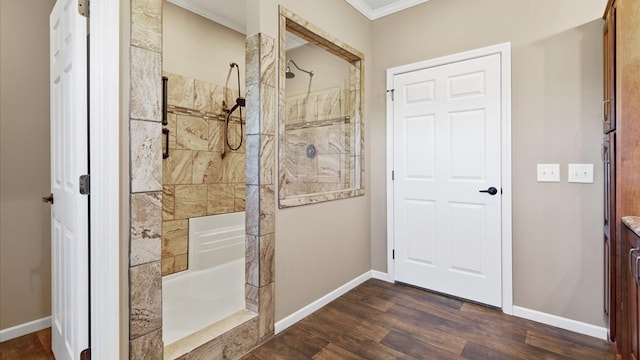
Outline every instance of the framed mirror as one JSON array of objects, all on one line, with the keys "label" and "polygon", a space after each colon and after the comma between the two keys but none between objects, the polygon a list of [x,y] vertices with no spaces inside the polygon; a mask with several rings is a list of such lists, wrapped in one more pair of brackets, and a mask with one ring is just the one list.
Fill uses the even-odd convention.
[{"label": "framed mirror", "polygon": [[279,208],[285,208],[364,195],[363,168],[363,101],[364,97],[363,74],[364,58],[363,54],[284,8],[280,6],[280,51],[279,76],[280,80],[279,143]]}]

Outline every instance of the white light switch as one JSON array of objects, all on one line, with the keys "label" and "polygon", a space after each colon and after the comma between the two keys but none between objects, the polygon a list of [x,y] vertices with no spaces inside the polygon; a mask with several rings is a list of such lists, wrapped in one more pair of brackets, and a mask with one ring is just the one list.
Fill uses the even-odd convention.
[{"label": "white light switch", "polygon": [[594,164],[568,164],[568,183],[594,183]]},{"label": "white light switch", "polygon": [[537,182],[560,182],[560,168],[559,164],[537,164]]}]

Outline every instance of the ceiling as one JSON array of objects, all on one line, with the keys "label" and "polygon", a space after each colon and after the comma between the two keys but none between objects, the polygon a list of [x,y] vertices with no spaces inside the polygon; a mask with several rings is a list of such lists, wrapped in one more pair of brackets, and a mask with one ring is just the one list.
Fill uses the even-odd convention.
[{"label": "ceiling", "polygon": [[[225,26],[242,33],[246,33],[246,9],[242,2],[225,0],[167,0],[170,2]],[[344,0],[359,11],[368,18],[372,20],[391,14],[428,1],[429,0]]]}]

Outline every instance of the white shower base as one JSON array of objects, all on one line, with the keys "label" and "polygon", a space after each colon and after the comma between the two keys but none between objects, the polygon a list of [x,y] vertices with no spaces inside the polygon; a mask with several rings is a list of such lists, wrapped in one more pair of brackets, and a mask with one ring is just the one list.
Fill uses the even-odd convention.
[{"label": "white shower base", "polygon": [[165,347],[187,336],[197,332],[245,308],[245,304],[244,213],[229,214],[190,219],[189,228],[189,270],[163,277],[163,339]]},{"label": "white shower base", "polygon": [[184,337],[200,330],[220,320],[245,308],[244,279],[244,258],[214,268],[192,272],[183,276],[171,278],[163,281],[163,339],[166,346]]}]

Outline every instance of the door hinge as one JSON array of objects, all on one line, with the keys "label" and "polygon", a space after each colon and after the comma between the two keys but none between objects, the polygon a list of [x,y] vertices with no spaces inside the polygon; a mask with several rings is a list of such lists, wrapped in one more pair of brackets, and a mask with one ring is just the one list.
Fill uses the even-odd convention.
[{"label": "door hinge", "polygon": [[90,360],[91,358],[91,352],[90,348],[88,348],[84,350],[80,353],[80,360]]},{"label": "door hinge", "polygon": [[394,95],[395,89],[390,89],[385,91],[388,93],[391,93],[391,100],[394,101]]},{"label": "door hinge", "polygon": [[395,249],[393,249],[392,252],[392,259],[395,259]]},{"label": "door hinge", "polygon": [[82,16],[89,18],[89,0],[78,0],[77,6],[78,10],[78,13]]},{"label": "door hinge", "polygon": [[80,194],[85,195],[89,195],[90,193],[90,175],[86,174],[88,175],[81,175],[79,179],[79,190]]},{"label": "door hinge", "polygon": [[395,173],[392,169],[392,181],[395,180]]}]

